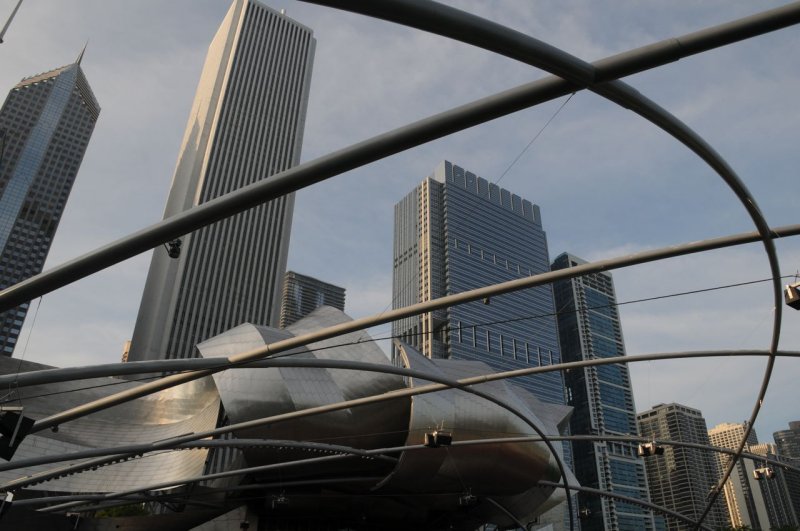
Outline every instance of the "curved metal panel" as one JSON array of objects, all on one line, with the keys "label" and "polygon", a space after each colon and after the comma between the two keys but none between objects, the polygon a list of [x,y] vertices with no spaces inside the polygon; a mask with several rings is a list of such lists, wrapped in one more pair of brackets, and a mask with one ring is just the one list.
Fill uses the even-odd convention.
[{"label": "curved metal panel", "polygon": [[[391,391],[405,387],[402,377],[387,374],[300,367],[275,368],[254,368],[242,371],[228,371],[214,374],[214,378],[227,415],[232,424]],[[405,440],[410,399],[402,398],[381,404],[372,404],[235,432],[236,437],[317,441],[328,441],[357,448],[376,448],[400,446]],[[249,324],[241,325],[197,346],[203,357],[227,356],[312,330],[317,330],[351,320],[342,311],[329,307],[322,307],[283,331]],[[298,349],[293,357],[366,361],[389,366],[389,361],[377,345],[371,341],[363,342],[364,332],[355,332],[339,338],[327,340]],[[303,458],[308,452],[287,449],[254,448],[244,450],[245,461],[252,466]],[[374,462],[366,465],[360,460],[344,463],[331,463],[324,466],[325,473],[352,472],[355,468],[376,471]],[[302,477],[310,472],[306,467],[298,467],[287,473]],[[389,472],[392,466],[380,465],[379,469]],[[320,466],[314,465],[314,473],[319,474]],[[234,348],[227,344],[229,340],[237,344]]]},{"label": "curved metal panel", "polygon": [[[460,492],[481,496],[492,496],[505,506],[511,504],[513,516],[530,520],[545,508],[563,501],[563,497],[552,497],[553,490],[534,487],[539,479],[552,480],[561,476],[555,458],[544,443],[498,443],[476,446],[458,446],[437,448],[419,452],[404,452],[394,472],[381,485],[382,491],[411,490],[433,494]],[[536,434],[530,425],[500,406],[455,388],[435,394],[413,396],[407,445],[423,445],[425,433],[440,429],[451,432],[454,441],[488,439]],[[502,380],[473,385],[477,390],[513,407],[547,434],[558,435],[557,423],[551,420],[563,421],[572,409],[556,406],[546,415],[547,421],[540,420],[534,411],[546,411],[551,405],[539,402],[534,396],[520,389],[514,389]],[[404,364],[409,368],[452,380],[493,372],[482,362],[455,360],[430,360],[408,345],[398,341],[396,345]],[[409,378],[409,387],[424,385],[429,381]],[[497,524],[498,512],[494,507],[490,512]]]},{"label": "curved metal panel", "polygon": [[[215,426],[219,408],[219,398],[212,380],[205,378],[123,404],[115,409],[98,412],[65,425],[56,432],[48,431],[30,435],[23,440],[14,457],[16,460],[104,447],[143,443],[174,437],[183,434],[208,430]],[[77,492],[110,492],[142,486],[167,478],[178,480],[202,473],[208,450],[199,449],[190,451],[159,454],[83,472],[44,482],[31,488],[50,491]],[[78,382],[62,382],[14,390],[19,402],[24,408],[24,414],[35,418],[50,415],[67,407],[106,396],[123,388],[135,387],[137,383],[109,378],[99,378]],[[0,375],[46,369],[51,367],[20,360],[0,357]],[[53,470],[49,464],[36,467],[0,472],[0,483]]]}]

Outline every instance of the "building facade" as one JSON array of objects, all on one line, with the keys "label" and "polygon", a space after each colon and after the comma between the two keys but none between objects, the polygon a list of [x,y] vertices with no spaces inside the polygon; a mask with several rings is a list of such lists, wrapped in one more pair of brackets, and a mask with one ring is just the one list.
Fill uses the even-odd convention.
[{"label": "building facade", "polygon": [[344,311],[345,301],[345,289],[309,276],[304,275],[291,271],[287,271],[284,280],[280,319],[280,328],[285,328],[300,319],[306,316],[319,307],[325,305]]},{"label": "building facade", "polygon": [[[41,74],[24,79],[11,90],[0,112],[0,291],[41,272],[66,203],[100,112],[99,105],[80,66],[83,51],[75,63]],[[26,303],[0,314],[0,353],[9,357],[13,352],[30,303]]]},{"label": "building facade", "polygon": [[[235,0],[210,46],[199,83],[165,210],[165,218],[290,168],[299,162],[315,45],[311,30],[254,0]],[[195,344],[244,322],[278,326],[281,290],[286,264],[294,196],[290,194],[183,236],[179,258],[171,258],[163,247],[154,251],[128,357],[130,361],[191,357]]]},{"label": "building facade", "polygon": [[[759,473],[761,480],[755,481],[752,472],[749,479],[751,483],[755,483],[760,491],[766,506],[770,529],[785,527],[795,527],[800,523],[794,509],[790,494],[791,488],[787,476],[788,471],[779,466],[775,466],[766,462],[755,461],[752,466],[763,469],[767,467],[772,473],[771,477]],[[783,460],[778,453],[776,445],[771,443],[760,443],[749,447],[750,453],[762,456],[769,459],[779,461]]]},{"label": "building facade", "polygon": [[[773,433],[776,449],[780,459],[784,460],[796,467],[800,467],[800,421],[790,421],[788,430],[781,430]],[[790,470],[785,470],[784,475],[792,506],[796,518],[800,521],[800,473]]]},{"label": "building facade", "polygon": [[[745,526],[755,529],[770,529],[770,523],[769,504],[753,477],[753,471],[757,467],[752,460],[745,459],[739,459],[724,487],[724,494],[732,526],[736,528]],[[709,438],[712,445],[730,449],[737,450],[743,438],[746,428],[746,423],[722,423],[709,430]],[[754,429],[749,432],[745,447],[746,452],[759,443]],[[724,454],[718,454],[719,472],[724,472],[731,456]]]},{"label": "building facade", "polygon": [[[477,288],[549,271],[549,252],[538,206],[448,161],[443,161],[435,171],[395,206],[393,266],[393,307],[397,308]],[[396,321],[392,326],[393,335],[431,359],[475,360],[483,362],[495,372],[561,363],[551,285],[545,285]],[[538,375],[514,379],[514,383],[529,391],[540,400],[553,404],[565,404],[563,379],[559,370]],[[568,516],[560,505],[541,518],[539,522],[552,524],[554,529],[564,529]],[[565,442],[562,447],[565,464],[572,466],[571,447]]]},{"label": "building facade", "polygon": [[[553,287],[558,316],[558,326],[562,358],[566,362],[625,356],[625,350],[612,275],[608,273],[599,273],[556,282]],[[564,377],[569,405],[574,407],[570,425],[572,434],[637,436],[636,411],[628,368],[624,363],[568,371]],[[639,499],[649,500],[648,484],[643,459],[637,456],[637,445],[633,443],[597,441],[573,441],[574,471],[581,485],[614,492]],[[654,514],[639,507],[617,500],[581,494],[579,498],[581,509],[589,509],[590,515],[581,524],[583,531],[642,530],[655,528]],[[553,261],[552,270],[559,270],[587,263],[574,255],[563,253]]]},{"label": "building facade", "polygon": [[[443,161],[432,174],[395,206],[393,286],[393,306],[397,308],[477,288],[549,271],[549,255],[538,206],[448,161]],[[497,371],[560,363],[552,289],[546,285],[400,320],[393,324],[393,333],[431,359],[470,359],[484,362]],[[564,388],[560,372],[556,371],[514,381],[545,402],[564,404]]]},{"label": "building facade", "polygon": [[[681,446],[664,445],[664,454],[646,457],[645,461],[651,502],[695,519],[702,515],[707,504],[709,491],[717,484],[719,473],[719,463],[713,452]],[[654,440],[665,440],[710,446],[706,422],[700,411],[681,404],[671,403],[658,405],[637,415],[638,428],[641,436]],[[715,529],[727,527],[729,523],[724,500],[719,498],[703,522],[709,527]],[[684,523],[666,519],[665,526],[670,531],[687,531],[695,528]]]}]

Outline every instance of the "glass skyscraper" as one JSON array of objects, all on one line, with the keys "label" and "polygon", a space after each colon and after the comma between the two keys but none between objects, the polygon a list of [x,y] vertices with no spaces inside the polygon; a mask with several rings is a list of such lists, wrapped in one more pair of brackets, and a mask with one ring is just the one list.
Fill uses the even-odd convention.
[{"label": "glass skyscraper", "polygon": [[[773,436],[779,457],[789,462],[794,466],[800,466],[800,421],[789,421],[788,430],[782,430],[774,432]],[[787,469],[784,473],[787,486],[795,517],[800,521],[800,473]]]},{"label": "glass skyscraper", "polygon": [[[553,287],[558,315],[558,326],[564,362],[624,356],[625,351],[612,276],[604,272],[556,282]],[[624,363],[571,370],[564,375],[570,404],[574,409],[570,424],[572,434],[605,435],[637,435],[634,401],[628,368]],[[575,474],[582,485],[618,493],[630,497],[649,500],[647,480],[643,460],[637,456],[637,445],[623,442],[589,441],[574,441],[573,448]],[[580,524],[584,530],[639,530],[654,529],[655,521],[652,513],[632,504],[590,495],[579,494],[581,508],[588,508],[591,515]],[[553,261],[552,270],[559,270],[587,263],[579,258],[564,252]]]},{"label": "glass skyscraper", "polygon": [[[0,291],[41,272],[66,203],[99,114],[100,108],[81,68],[82,52],[75,63],[44,73],[24,79],[11,90],[0,112]],[[0,353],[10,356],[13,352],[30,303],[26,303],[0,314]]]},{"label": "glass skyscraper", "polygon": [[[395,206],[393,286],[393,304],[395,308],[426,301],[480,287],[549,271],[548,249],[538,206],[448,161],[443,161],[432,174]],[[430,358],[467,359],[483,361],[497,371],[560,363],[560,358],[551,286],[546,285],[401,320],[393,324],[393,333]],[[560,371],[516,379],[514,383],[527,389],[543,401],[564,405],[564,388]]]},{"label": "glass skyscraper", "polygon": [[[299,163],[315,45],[311,30],[254,0],[235,0],[211,43],[198,86],[165,211],[165,218],[290,168]],[[164,248],[155,248],[129,352],[129,361],[192,357],[195,344],[245,322],[278,326],[283,279],[286,266],[294,198],[290,194],[183,236],[180,257],[171,259]]]},{"label": "glass skyscraper", "polygon": [[[448,161],[442,161],[435,171],[395,206],[394,218],[393,307],[397,308],[485,286],[550,271],[547,242],[538,206]],[[497,372],[561,363],[552,290],[549,284],[396,321],[392,326],[393,334],[428,357],[482,361]],[[559,370],[538,375],[512,379],[512,383],[526,389],[544,402],[563,405],[565,400],[563,379]],[[553,523],[555,529],[563,529],[569,519],[563,504],[543,516],[541,522]],[[572,459],[569,443],[562,443],[564,462],[571,469]]]},{"label": "glass skyscraper", "polygon": [[280,328],[285,328],[302,318],[321,306],[331,306],[344,312],[345,300],[345,289],[309,276],[300,274],[293,271],[287,271],[285,275],[281,309]]}]

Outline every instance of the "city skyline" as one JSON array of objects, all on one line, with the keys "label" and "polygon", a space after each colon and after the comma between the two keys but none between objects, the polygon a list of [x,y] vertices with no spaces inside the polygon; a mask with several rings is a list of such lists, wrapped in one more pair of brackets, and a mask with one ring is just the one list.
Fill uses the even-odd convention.
[{"label": "city skyline", "polygon": [[[520,194],[535,197],[543,210],[553,251],[568,248],[592,260],[643,248],[750,230],[728,192],[716,193],[718,181],[647,124],[609,107],[587,94],[577,94],[501,183],[508,188],[539,187]],[[435,38],[407,33],[390,25],[317,7],[291,4],[289,15],[312,27],[316,16],[336,19],[324,36],[335,45],[324,53],[327,61],[346,50],[352,58],[314,72],[321,85],[312,86],[306,159],[408,121],[537,76],[531,69]],[[482,174],[499,176],[564,100],[497,126],[489,125],[375,165],[302,193],[298,200],[316,208],[314,214],[296,222],[289,265],[351,289],[352,313],[357,316],[381,311],[391,300],[386,236],[391,230],[389,203],[396,202],[421,174],[447,156]],[[114,96],[105,142],[87,155],[109,151],[108,161],[92,160],[92,180],[129,175],[137,188],[123,181],[96,187],[105,196],[83,193],[86,201],[65,216],[75,230],[52,254],[51,266],[159,219],[189,102],[180,103],[194,87],[204,53],[190,50],[189,24],[176,24],[179,6],[164,8],[163,19],[145,25],[148,36],[110,74],[124,77],[132,64],[153,68],[121,111],[122,96]],[[790,29],[670,66],[630,81],[698,128],[740,171],[774,225],[793,223],[790,201],[786,198],[792,160],[782,149],[795,122],[781,110],[797,81],[789,71],[793,58],[779,51],[796,46],[796,32]],[[704,299],[696,296],[625,307],[621,311],[630,353],[701,348],[765,348],[772,300],[765,286],[724,291]],[[69,364],[113,361],[132,327],[130,306],[137,305],[148,257],[139,257],[104,274],[44,297],[41,314],[26,355],[44,363],[60,364],[48,338],[87,337],[82,348],[63,353]],[[651,363],[631,367],[640,410],[660,401],[680,400],[703,410],[711,424],[748,415],[764,360],[748,361]],[[555,26],[569,29],[562,37],[538,25],[519,3],[502,12],[482,12],[506,24],[522,26],[545,40],[563,45],[568,36],[584,35],[569,49],[586,58],[595,58],[734,18],[756,10],[752,6],[715,4],[690,14],[681,8],[659,8],[658,22],[638,20],[617,5],[615,14],[638,23],[636,33],[612,39],[599,30],[607,20],[577,9],[571,16],[554,14]],[[621,300],[758,279],[769,275],[759,249],[752,246],[701,257],[633,268],[615,275]],[[757,428],[769,434],[794,419],[780,407],[790,402],[797,368],[781,360],[774,381]],[[76,15],[59,11],[44,15],[37,2],[25,2],[0,49],[9,64],[44,50],[45,42],[16,49],[28,25]],[[151,6],[131,10],[119,4],[100,33],[97,53],[93,37],[86,56],[91,78],[109,63],[112,27],[121,41],[140,33],[124,33],[114,25],[117,18],[135,20]],[[441,67],[442,53],[474,83],[461,83],[445,96],[433,93],[427,76]],[[386,67],[415,75],[394,87],[384,84],[367,42],[382,52],[391,51]],[[605,158],[598,167],[590,158],[622,143],[646,146],[645,155],[624,157],[624,166]],[[601,220],[613,233],[563,222],[560,207],[580,208],[585,220]],[[188,82],[177,79],[169,89],[184,92],[160,105],[146,96],[168,90],[162,77],[187,71]],[[625,199],[601,207],[594,181],[611,191],[634,183]],[[332,243],[312,239],[315,229],[330,240],[331,230],[351,234],[339,255],[328,252]],[[780,242],[785,274],[793,273],[799,263],[796,242]],[[730,74],[740,83],[722,82],[716,64],[725,60],[749,67]],[[617,121],[603,138],[587,124],[605,117]],[[684,197],[687,183],[702,181],[703,209],[693,197]],[[222,5],[211,15],[204,10],[210,3],[190,14],[192,24],[221,16]],[[359,202],[364,211],[345,211],[340,196],[374,198]],[[128,144],[131,160],[110,159],[114,144]],[[407,51],[390,50],[382,33],[406,42]],[[683,91],[668,92],[657,83],[679,86],[673,78],[692,80]],[[346,75],[369,82],[346,95]],[[718,380],[736,380],[742,391],[732,396]],[[70,322],[68,313],[97,316],[80,326]],[[158,43],[170,51],[151,61],[146,53]],[[355,257],[367,255],[377,266],[357,268]],[[337,213],[345,225],[319,227],[321,219],[334,219]],[[359,53],[369,68],[354,77]],[[384,109],[371,91],[397,103]],[[591,155],[582,165],[575,164],[575,150]],[[657,181],[668,176],[675,189],[664,191]],[[795,340],[784,333],[784,348],[797,349]],[[769,160],[769,179],[759,179],[764,161]],[[98,7],[91,16],[107,16],[113,9]],[[123,84],[105,76],[104,90]],[[711,212],[707,223],[700,223],[699,210]],[[205,47],[213,24],[204,22]],[[636,221],[621,224],[617,210]],[[444,51],[422,55],[434,43]],[[505,73],[476,78],[477,71]],[[59,62],[51,47],[47,64]],[[329,267],[334,276],[322,275],[320,267]],[[199,61],[192,69],[185,53]],[[120,170],[136,161],[136,171]],[[555,178],[568,181],[568,186],[558,187]],[[110,290],[113,306],[102,300]],[[765,40],[773,53],[763,53]],[[787,311],[786,323],[797,317]],[[467,9],[492,9],[460,4]]]}]

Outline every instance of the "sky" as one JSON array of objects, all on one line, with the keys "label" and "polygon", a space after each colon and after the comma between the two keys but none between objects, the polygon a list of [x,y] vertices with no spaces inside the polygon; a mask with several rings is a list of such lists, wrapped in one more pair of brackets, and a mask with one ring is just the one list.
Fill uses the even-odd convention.
[{"label": "sky", "polygon": [[[502,186],[540,206],[552,259],[565,250],[590,261],[755,229],[743,206],[710,168],[665,133],[638,116],[587,92],[578,92],[558,111],[566,97],[426,144],[303,190],[297,194],[288,268],[347,288],[347,313],[356,318],[378,313],[391,306],[393,206],[445,158],[479,175]],[[73,62],[88,41],[82,66],[102,110],[45,266],[50,268],[160,220],[207,47],[230,4],[224,0],[84,0],[77,2],[25,0],[0,47],[0,88],[9,89],[25,77]],[[317,43],[302,158],[305,162],[427,116],[545,76],[542,71],[448,39],[324,7],[278,0],[264,2],[313,29]],[[797,223],[800,114],[794,106],[800,87],[800,28],[790,28],[666,65],[624,80],[700,133],[743,178],[772,227]],[[521,31],[589,61],[735,19],[781,3],[720,0],[673,2],[498,0],[492,2],[464,0],[451,5]],[[151,255],[146,253],[33,301],[15,355],[57,367],[119,362],[123,343],[131,336]],[[628,354],[693,350],[768,349],[774,309],[770,283],[752,285],[620,306]],[[767,363],[764,358],[714,359],[630,364],[637,408],[640,412],[660,403],[679,402],[701,410],[709,426],[748,419]],[[763,246],[754,244],[617,270],[613,273],[619,302],[764,279],[771,276]],[[760,441],[772,442],[772,433],[800,417],[800,359],[779,358],[756,428]],[[784,276],[800,270],[800,239],[776,242]],[[785,307],[780,349],[800,350],[797,328],[800,313]],[[0,1],[0,20],[4,21],[17,0]],[[385,327],[372,331],[373,337],[389,333]]]}]

